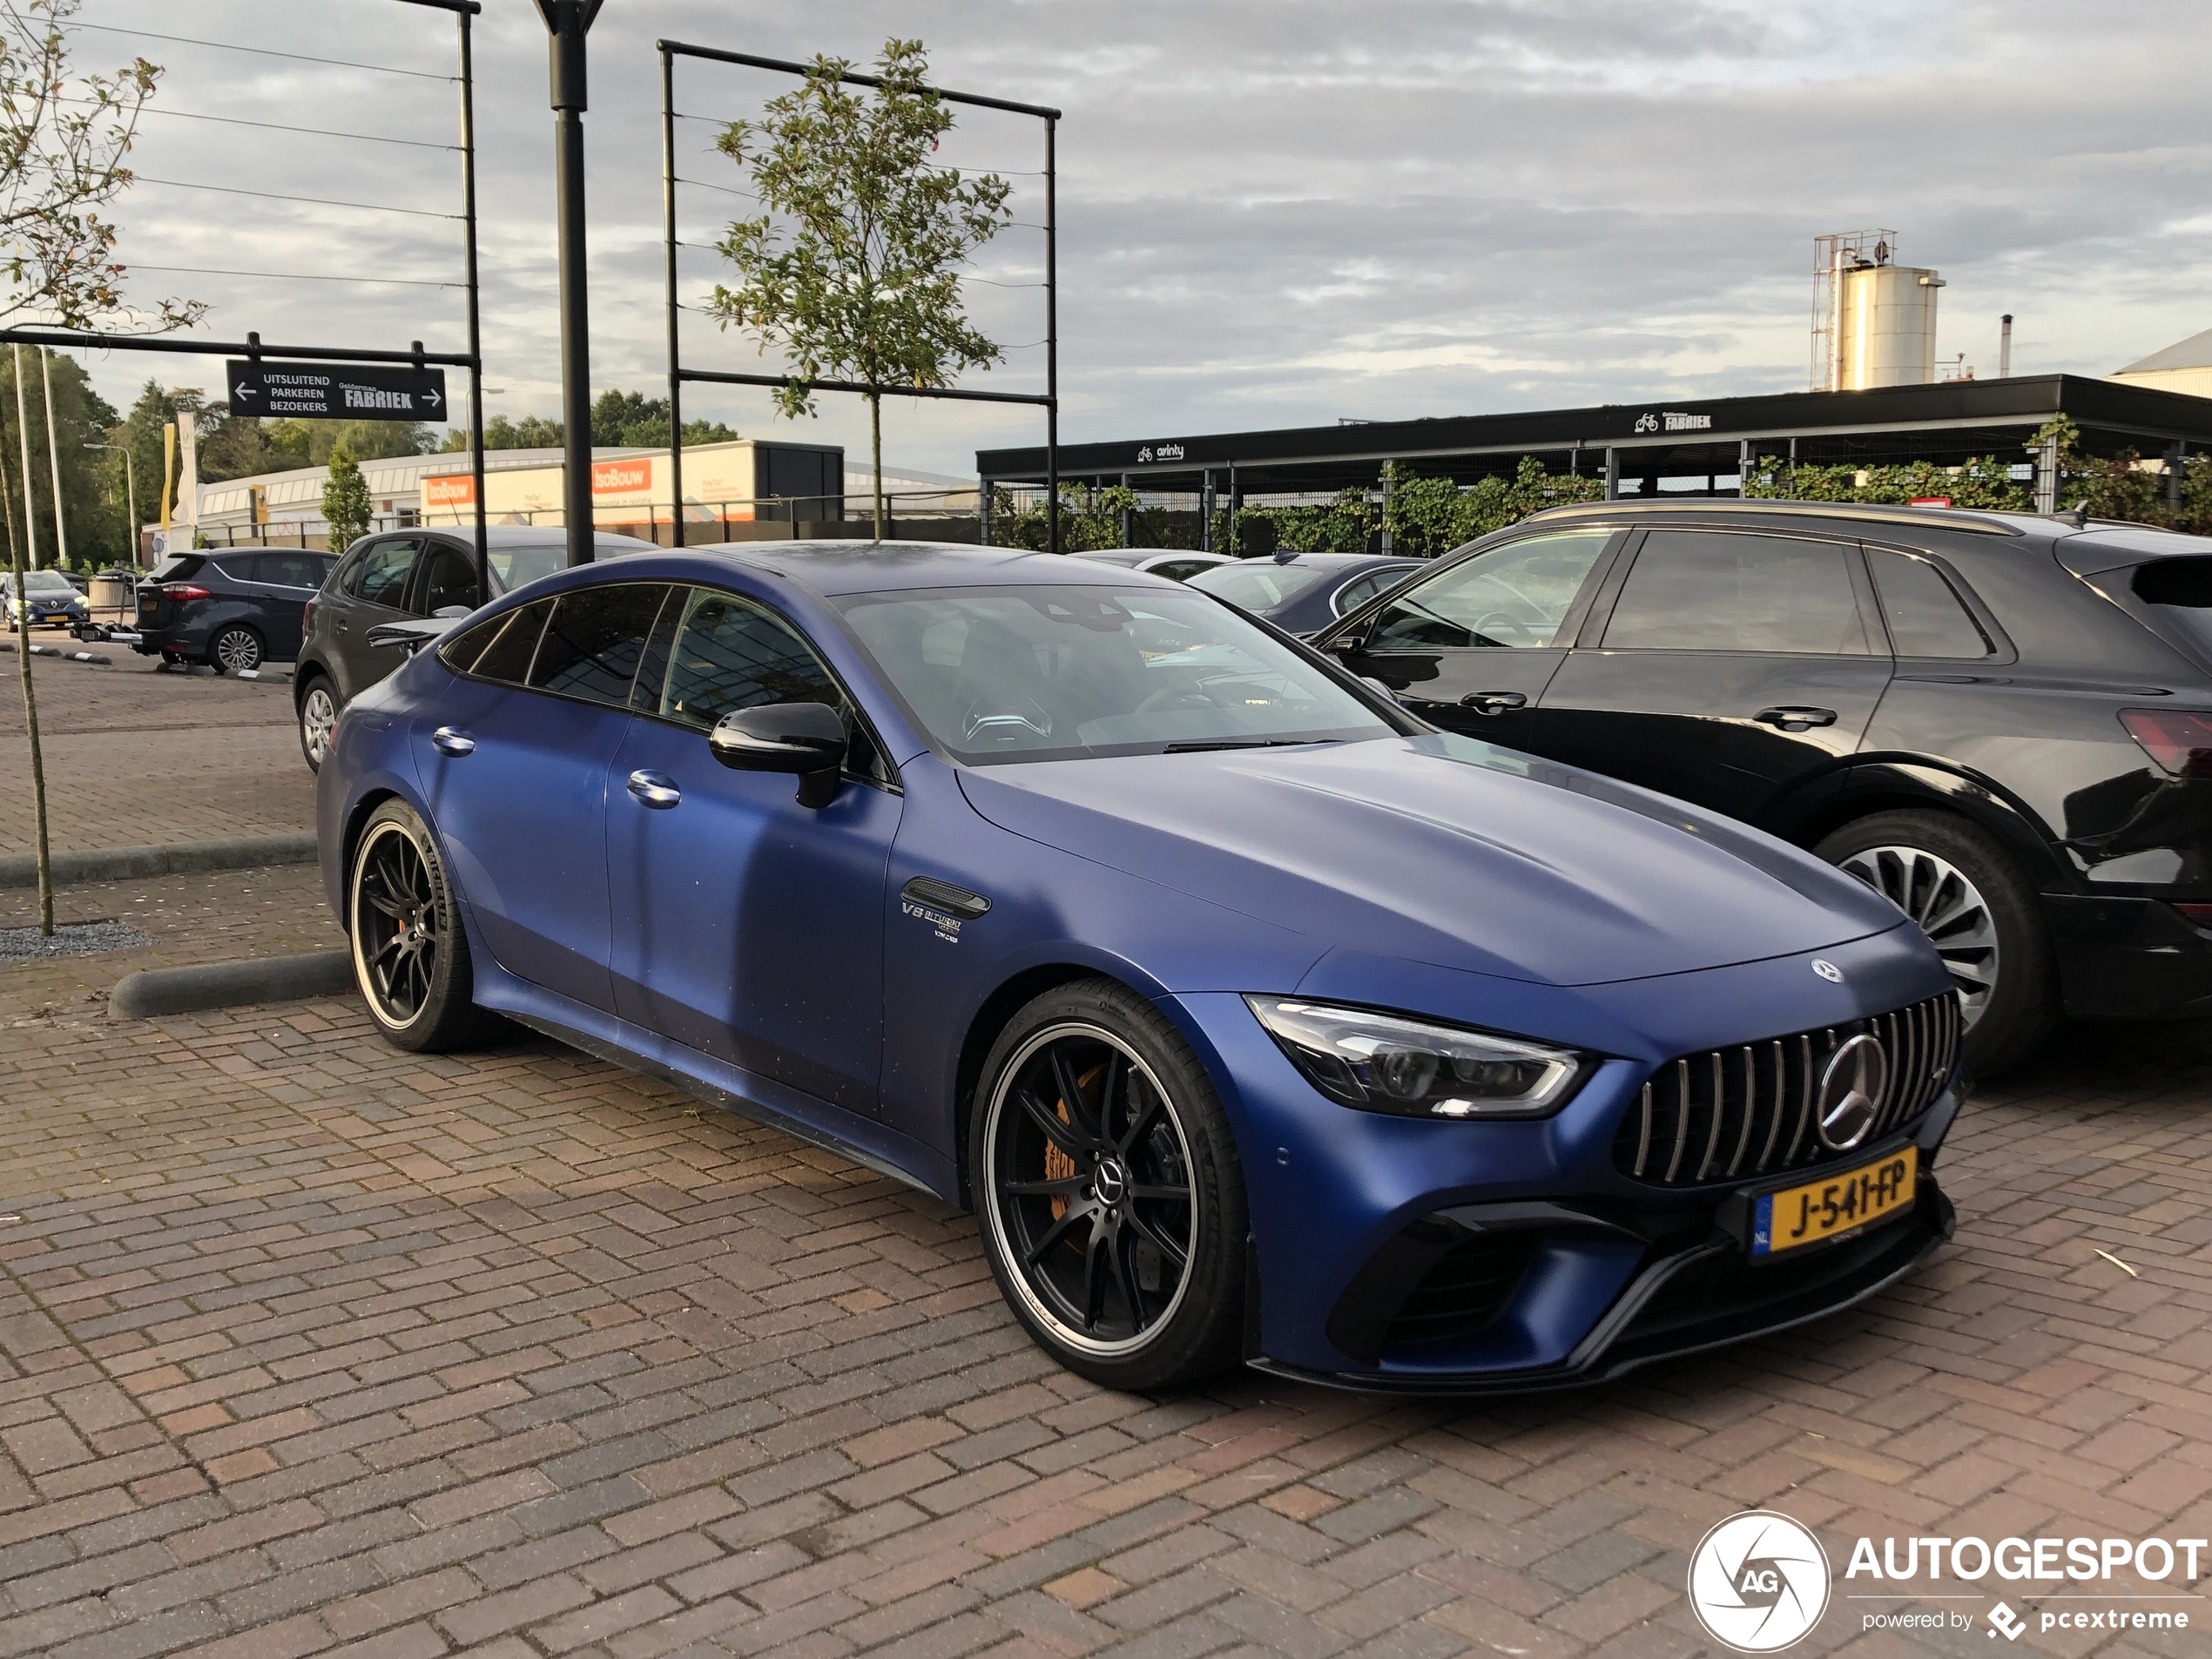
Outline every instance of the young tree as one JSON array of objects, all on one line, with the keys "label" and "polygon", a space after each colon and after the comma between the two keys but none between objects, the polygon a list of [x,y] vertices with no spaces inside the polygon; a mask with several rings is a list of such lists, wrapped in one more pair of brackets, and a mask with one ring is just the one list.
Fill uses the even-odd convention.
[{"label": "young tree", "polygon": [[776,390],[775,403],[787,419],[814,413],[811,381],[840,378],[866,386],[870,415],[874,536],[885,535],[880,431],[880,397],[901,388],[945,388],[959,372],[1002,361],[1002,349],[967,323],[957,266],[1008,222],[1009,184],[993,173],[968,178],[930,159],[954,118],[924,79],[927,63],[921,42],[887,40],[876,65],[880,84],[860,95],[840,81],[849,60],[818,57],[801,87],[769,102],[761,123],[732,122],[718,142],[723,152],[749,171],[764,213],[732,224],[718,247],[738,270],[738,287],[717,286],[711,308],[725,327],[735,325],[781,348],[792,362],[793,383]]},{"label": "young tree", "polygon": [[329,475],[322,491],[321,506],[327,529],[327,548],[338,554],[368,530],[371,514],[371,498],[360,469],[349,450],[342,443],[331,453],[328,462]]},{"label": "young tree", "polygon": [[113,75],[75,74],[70,62],[69,21],[80,8],[80,0],[0,0],[0,240],[10,292],[0,301],[0,319],[11,322],[28,314],[63,327],[90,328],[103,322],[145,322],[157,331],[188,326],[206,312],[199,302],[165,298],[150,318],[128,306],[121,291],[126,268],[111,258],[118,230],[98,214],[133,181],[124,162],[133,144],[138,118],[156,88],[162,69],[140,57]]}]

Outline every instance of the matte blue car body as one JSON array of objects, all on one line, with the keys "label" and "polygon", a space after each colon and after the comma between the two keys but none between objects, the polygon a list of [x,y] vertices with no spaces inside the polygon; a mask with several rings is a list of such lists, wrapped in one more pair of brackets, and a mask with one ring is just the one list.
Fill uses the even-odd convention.
[{"label": "matte blue car body", "polygon": [[[1853,880],[1761,833],[1631,786],[1440,733],[1321,747],[959,767],[931,749],[847,634],[830,600],[846,592],[974,583],[1168,586],[1093,563],[914,546],[644,555],[534,583],[483,613],[597,578],[703,583],[762,598],[802,629],[862,705],[900,774],[900,789],[866,802],[883,858],[843,857],[842,926],[786,938],[800,984],[819,989],[837,963],[879,948],[855,917],[879,917],[881,1018],[848,1021],[850,1045],[825,1063],[877,1087],[832,1100],[651,1028],[646,966],[605,934],[640,895],[600,905],[574,857],[512,839],[533,798],[509,804],[496,827],[448,823],[454,765],[426,740],[480,692],[424,652],[349,705],[318,786],[325,882],[340,915],[350,837],[380,798],[404,797],[438,833],[460,895],[481,1003],[826,1143],[955,1202],[965,1202],[960,1111],[990,1028],[1035,986],[1088,972],[1116,978],[1157,1003],[1207,1067],[1231,1122],[1251,1202],[1258,1303],[1252,1358],[1321,1376],[1442,1385],[1565,1366],[1636,1270],[1644,1246],[1599,1224],[1549,1236],[1508,1316],[1478,1336],[1383,1371],[1349,1361],[1327,1336],[1328,1312],[1374,1251],[1411,1219],[1452,1204],[1528,1200],[1711,1211],[1721,1187],[1658,1191],[1617,1173],[1608,1153],[1620,1114],[1656,1065],[1675,1055],[1865,1017],[1943,993],[1950,981],[1921,934]],[[1319,1095],[1286,1060],[1242,1001],[1245,992],[1292,993],[1382,1007],[1570,1044],[1608,1057],[1557,1116],[1534,1122],[1423,1122],[1346,1109]],[[636,729],[665,766],[677,735],[695,747],[684,787],[709,788],[718,774],[698,736],[529,692],[543,745],[569,731],[607,761],[597,802],[570,782],[545,806],[619,826]],[[580,901],[556,949],[501,960],[479,906],[548,905],[565,880]],[[986,894],[992,907],[950,941],[899,900],[915,875]],[[685,855],[631,868],[664,909],[701,900],[695,842]],[[1917,1131],[1931,1154],[1956,1109],[1948,1089]],[[1838,984],[1810,970],[1816,953],[1844,970]],[[582,974],[597,945],[607,991]],[[632,735],[609,740],[605,719],[631,720]]]}]

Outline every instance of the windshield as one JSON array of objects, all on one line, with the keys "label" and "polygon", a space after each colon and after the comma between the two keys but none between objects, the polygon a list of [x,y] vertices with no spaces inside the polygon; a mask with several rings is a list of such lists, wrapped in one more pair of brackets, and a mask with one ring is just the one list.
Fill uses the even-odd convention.
[{"label": "windshield", "polygon": [[1245,610],[1264,614],[1285,604],[1323,580],[1328,572],[1319,568],[1263,563],[1217,564],[1189,577],[1189,585],[1217,596]]},{"label": "windshield", "polygon": [[497,591],[509,592],[519,586],[566,567],[567,556],[565,542],[488,548],[487,559]]},{"label": "windshield", "polygon": [[1395,728],[1318,666],[1214,601],[1183,590],[1057,586],[859,595],[840,602],[845,617],[882,675],[938,745],[961,762],[975,765],[1283,743],[1362,739],[1393,735]]},{"label": "windshield", "polygon": [[63,575],[51,570],[40,570],[24,572],[22,579],[26,591],[34,594],[71,594],[76,590]]}]

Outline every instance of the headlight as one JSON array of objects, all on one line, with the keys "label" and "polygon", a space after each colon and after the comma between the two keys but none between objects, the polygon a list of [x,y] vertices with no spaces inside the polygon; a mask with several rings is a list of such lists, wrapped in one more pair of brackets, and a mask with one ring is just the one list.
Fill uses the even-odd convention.
[{"label": "headlight", "polygon": [[1530,1117],[1548,1115],[1563,1104],[1585,1071],[1584,1056],[1573,1050],[1357,1008],[1283,997],[1247,995],[1244,1000],[1264,1028],[1306,1078],[1332,1100],[1361,1109],[1420,1118]]}]

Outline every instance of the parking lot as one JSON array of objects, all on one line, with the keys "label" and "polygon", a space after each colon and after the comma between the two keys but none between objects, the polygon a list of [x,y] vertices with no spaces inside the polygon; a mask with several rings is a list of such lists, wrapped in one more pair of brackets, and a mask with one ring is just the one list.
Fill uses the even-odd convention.
[{"label": "parking lot", "polygon": [[[1987,1630],[1863,1634],[1869,1584],[1842,1576],[1856,1535],[2212,1534],[2212,1157],[2205,1133],[2212,1030],[2078,1028],[2022,1076],[1971,1105],[1941,1164],[1961,1214],[1958,1240],[1896,1292],[1787,1337],[1577,1393],[1472,1405],[1359,1398],[1243,1374],[1171,1398],[1118,1397],[1057,1371],[1002,1312],[968,1217],[853,1166],[541,1040],[429,1060],[386,1048],[350,1000],[124,1024],[105,1020],[100,998],[128,968],[334,943],[307,867],[64,889],[67,914],[128,917],[156,942],[134,952],[0,968],[5,1383],[0,1386],[0,1655],[436,1656],[1132,1654],[1657,1656],[1711,1651],[1683,1595],[1686,1552],[1723,1515],[1770,1505],[1819,1529],[1837,1571],[1836,1596],[1805,1651],[1990,1653]],[[2030,1630],[2020,1651],[2198,1653],[2195,1635]],[[2042,1608],[2041,1587],[1951,1582],[1938,1607]],[[28,919],[30,894],[7,893],[0,924]]]},{"label": "parking lot", "polygon": [[[59,631],[49,631],[33,643],[95,651],[111,658],[105,667],[34,656],[33,664],[54,846],[73,850],[281,833],[313,827],[314,777],[299,757],[287,679],[238,680],[202,670],[183,674],[158,670],[155,661],[117,644],[82,648]],[[0,795],[0,854],[26,853],[36,847],[27,745],[15,654],[0,651],[0,672],[9,683],[0,699],[0,771],[11,783]]]}]

